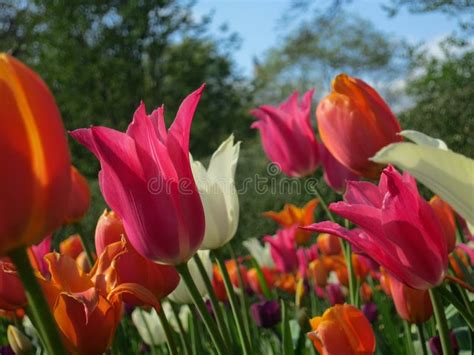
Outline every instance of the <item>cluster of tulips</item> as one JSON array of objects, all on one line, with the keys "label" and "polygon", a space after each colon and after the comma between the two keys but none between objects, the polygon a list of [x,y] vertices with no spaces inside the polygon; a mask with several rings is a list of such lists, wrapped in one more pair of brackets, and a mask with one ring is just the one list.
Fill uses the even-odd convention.
[{"label": "cluster of tulips", "polygon": [[[343,199],[328,205],[316,184],[308,193],[308,202],[301,207],[286,203],[282,211],[263,213],[279,225],[274,235],[249,237],[242,243],[248,253],[236,253],[229,243],[238,230],[239,202],[235,181],[240,145],[232,135],[216,149],[207,168],[190,156],[189,141],[193,116],[205,86],[185,97],[171,126],[166,129],[163,106],[148,115],[144,103],[139,106],[126,133],[100,126],[69,131],[70,136],[91,151],[100,162],[99,186],[109,208],[98,218],[94,241],[79,232],[60,242],[54,240],[55,232],[64,224],[78,225],[90,206],[90,191],[86,180],[71,164],[66,135],[55,100],[39,75],[8,54],[0,54],[1,139],[0,161],[5,168],[0,185],[0,308],[8,339],[1,352],[23,354],[41,350],[51,354],[85,354],[120,353],[120,342],[141,340],[134,350],[186,355],[206,353],[363,354],[382,353],[378,340],[396,324],[394,343],[403,342],[402,353],[456,354],[462,348],[459,328],[474,342],[473,273],[474,251],[471,227],[474,222],[474,161],[450,150],[442,141],[414,131],[402,131],[397,119],[380,95],[364,81],[341,74],[333,80],[331,93],[320,101],[316,110],[318,136],[312,122],[312,89],[299,100],[297,92],[277,107],[266,105],[252,110],[266,156],[290,178],[304,179],[322,168],[325,183]],[[417,181],[434,193],[428,202],[419,193]],[[315,222],[315,211],[321,208],[326,220]]]}]

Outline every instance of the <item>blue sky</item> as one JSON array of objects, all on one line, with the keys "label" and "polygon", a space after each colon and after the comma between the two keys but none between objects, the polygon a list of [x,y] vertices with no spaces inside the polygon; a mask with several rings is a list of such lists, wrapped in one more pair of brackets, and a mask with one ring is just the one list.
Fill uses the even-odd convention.
[{"label": "blue sky", "polygon": [[[198,16],[214,11],[214,19],[211,30],[217,30],[221,24],[227,23],[231,31],[238,33],[242,40],[241,48],[234,53],[234,59],[243,73],[250,75],[252,71],[252,58],[261,56],[269,48],[277,44],[281,35],[285,33],[284,29],[278,28],[279,20],[291,2],[290,0],[198,0],[194,10]],[[412,42],[423,41],[433,44],[442,37],[456,29],[456,20],[437,13],[418,15],[412,15],[403,10],[395,18],[388,18],[380,5],[388,1],[364,0],[355,0],[346,9],[372,21],[376,27],[391,35],[404,38]]]}]

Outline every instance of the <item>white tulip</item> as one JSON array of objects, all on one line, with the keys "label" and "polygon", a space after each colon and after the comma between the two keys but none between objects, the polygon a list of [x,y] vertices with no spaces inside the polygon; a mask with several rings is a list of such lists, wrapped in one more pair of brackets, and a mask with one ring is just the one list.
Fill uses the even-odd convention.
[{"label": "white tulip", "polygon": [[272,269],[275,265],[270,252],[270,246],[267,242],[263,245],[255,238],[250,238],[243,242],[244,247],[248,250],[251,255],[258,263],[262,267],[264,266]]},{"label": "white tulip", "polygon": [[[172,293],[168,295],[168,299],[176,303],[183,304],[190,304],[194,302],[184,283],[183,279],[181,279],[176,289]],[[207,290],[205,284],[197,266],[193,258],[188,261],[187,265],[190,271],[193,280],[201,296],[207,295]],[[211,278],[213,269],[212,271],[213,266],[210,257],[210,250],[200,250],[197,252],[202,262],[204,267],[209,278]]]},{"label": "white tulip", "polygon": [[474,160],[449,150],[443,142],[415,131],[404,132],[400,133],[418,144],[404,142],[391,144],[383,148],[371,159],[379,163],[391,163],[408,172],[430,189],[446,202],[470,223],[474,225]]},{"label": "white tulip", "polygon": [[209,249],[213,250],[219,248],[224,245],[232,239],[237,231],[239,216],[239,204],[237,192],[235,185],[235,172],[240,150],[240,141],[234,145],[234,138],[232,134],[229,138],[222,143],[212,156],[207,171],[199,161],[192,161],[192,171],[203,204],[205,216],[205,234],[201,249]]},{"label": "white tulip", "polygon": [[[134,324],[137,329],[140,336],[146,344],[156,346],[166,342],[166,336],[155,308],[148,312],[140,308],[136,308],[132,313],[131,317]],[[170,325],[175,331],[179,332],[178,324],[171,306],[168,302],[163,302],[162,307],[165,315]],[[190,308],[187,306],[181,306],[178,316],[182,324],[184,331],[188,331],[188,321],[190,312]]]}]

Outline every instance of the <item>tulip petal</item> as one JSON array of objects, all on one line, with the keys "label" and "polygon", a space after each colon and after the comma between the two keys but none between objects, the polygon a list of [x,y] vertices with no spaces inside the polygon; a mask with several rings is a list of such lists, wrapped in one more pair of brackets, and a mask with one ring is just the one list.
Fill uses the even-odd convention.
[{"label": "tulip petal", "polygon": [[404,130],[399,133],[399,135],[404,137],[419,145],[425,145],[444,150],[448,150],[448,148],[445,142],[439,139],[434,138],[427,135],[421,132],[420,132],[413,130]]},{"label": "tulip petal", "polygon": [[393,163],[402,169],[407,171],[438,195],[451,206],[470,223],[474,223],[474,160],[466,157],[460,154],[435,148],[425,145],[418,145],[411,143],[397,143],[387,146],[380,151],[371,159],[379,163]]}]

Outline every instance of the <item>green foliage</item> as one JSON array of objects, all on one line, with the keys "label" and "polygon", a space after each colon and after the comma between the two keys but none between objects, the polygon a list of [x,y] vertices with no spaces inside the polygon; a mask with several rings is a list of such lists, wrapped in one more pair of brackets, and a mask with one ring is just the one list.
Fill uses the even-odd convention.
[{"label": "green foliage", "polygon": [[419,130],[431,136],[443,139],[452,150],[466,155],[470,157],[474,157],[474,139],[472,135],[474,128],[474,87],[471,82],[474,75],[474,51],[470,50],[457,55],[446,53],[446,59],[429,58],[418,64],[414,71],[423,72],[418,75],[414,75],[412,79],[408,81],[406,91],[409,97],[414,101],[414,106],[399,115],[403,128]]},{"label": "green foliage", "polygon": [[[166,106],[167,120],[171,121],[184,97],[207,81],[207,86],[193,126],[191,149],[196,156],[208,155],[214,146],[225,138],[231,130],[244,133],[247,128],[246,104],[249,99],[245,83],[234,71],[233,64],[229,58],[229,52],[236,44],[234,36],[214,40],[206,33],[208,18],[198,22],[191,15],[192,2],[185,0],[126,0],[53,2],[42,0],[24,2],[6,1],[0,8],[0,26],[1,50],[9,51],[37,70],[51,88],[57,100],[67,129],[99,125],[109,126],[122,131],[126,128],[141,100],[146,103],[148,112],[162,104]],[[90,153],[76,143],[72,143],[71,147],[75,163],[82,172],[92,177],[97,174],[98,164]]]}]

